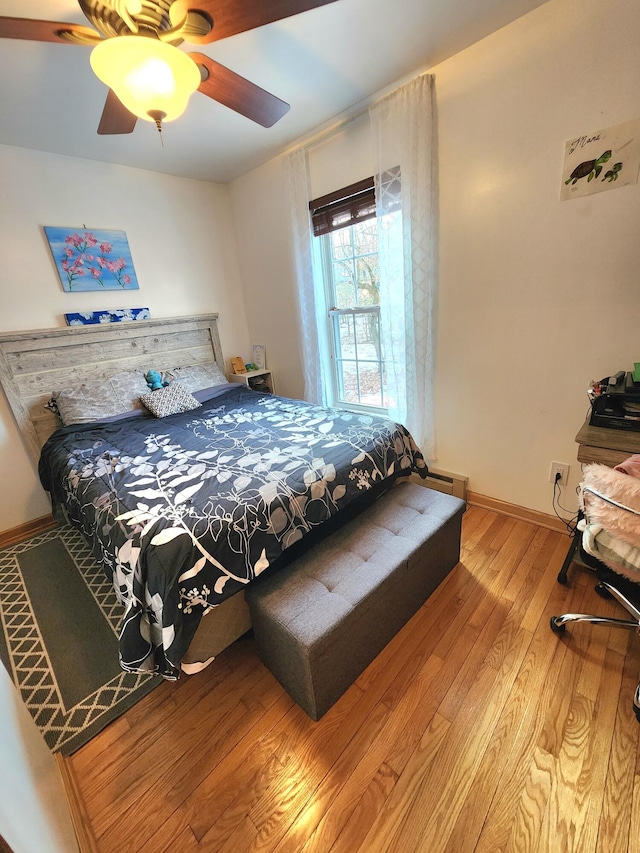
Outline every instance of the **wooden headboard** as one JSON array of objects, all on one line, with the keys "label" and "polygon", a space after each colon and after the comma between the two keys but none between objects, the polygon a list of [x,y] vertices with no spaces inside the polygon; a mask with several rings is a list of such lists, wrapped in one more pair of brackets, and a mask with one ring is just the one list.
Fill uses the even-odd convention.
[{"label": "wooden headboard", "polygon": [[202,315],[40,330],[0,334],[0,381],[31,457],[37,464],[42,446],[59,424],[54,414],[44,407],[54,391],[64,387],[108,376],[121,370],[163,370],[215,360],[224,374],[225,366],[217,326],[218,314]]}]

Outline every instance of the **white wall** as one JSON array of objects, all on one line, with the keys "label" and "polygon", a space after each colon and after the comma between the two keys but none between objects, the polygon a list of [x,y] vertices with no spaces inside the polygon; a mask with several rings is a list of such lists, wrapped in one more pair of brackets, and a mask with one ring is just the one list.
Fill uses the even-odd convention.
[{"label": "white wall", "polygon": [[[287,396],[302,397],[304,387],[298,355],[297,320],[286,203],[282,162],[276,158],[251,174],[251,180],[238,182],[236,188],[234,224],[235,223],[239,265],[245,296],[247,322],[252,333],[250,342],[266,344],[266,366],[274,371],[277,393]],[[249,350],[236,353],[246,359],[250,357]]]},{"label": "white wall", "polygon": [[3,666],[0,664],[0,774],[0,833],[15,853],[77,853],[78,849],[63,787],[55,761]]},{"label": "white wall", "polygon": [[[579,478],[574,438],[586,415],[588,381],[633,365],[640,357],[637,337],[640,198],[640,185],[560,203],[559,199],[564,142],[574,136],[640,116],[640,57],[636,37],[640,29],[640,5],[632,0],[553,0],[435,68],[438,106],[440,206],[440,283],[438,321],[436,402],[438,465],[469,476],[471,490],[536,510],[551,512],[550,461],[571,463],[570,487],[564,490],[563,503],[575,506],[573,489]],[[240,260],[251,336],[276,354],[280,393],[298,394],[303,384],[297,359],[298,329],[288,310],[295,293],[290,259],[282,254],[288,245],[288,220],[283,198],[281,162],[274,161],[233,183],[231,190],[236,232],[245,249]],[[373,161],[365,121],[359,119],[310,152],[312,195],[319,195],[371,174]]]},{"label": "white wall", "polygon": [[589,381],[634,365],[638,351],[640,185],[622,188],[580,199],[559,202],[564,143],[566,139],[640,116],[639,3],[613,0],[554,0],[435,69],[440,113],[441,249],[440,331],[438,351],[438,435],[442,464],[471,474],[471,489],[521,505],[550,511],[549,465],[552,460],[572,463],[573,485],[579,478],[574,439],[588,408],[586,389]]},{"label": "white wall", "polygon": [[[248,332],[238,269],[227,187],[122,167],[0,145],[0,185],[3,199],[0,208],[1,259],[0,268],[0,332],[64,326],[64,312],[138,306],[150,307],[152,318],[219,311],[222,346],[227,357],[248,349]],[[75,226],[126,230],[140,287],[138,291],[71,294],[62,291],[42,229],[44,225]],[[13,485],[0,491],[0,532],[49,513],[50,506],[27,455],[4,395],[0,393],[0,482]]]}]

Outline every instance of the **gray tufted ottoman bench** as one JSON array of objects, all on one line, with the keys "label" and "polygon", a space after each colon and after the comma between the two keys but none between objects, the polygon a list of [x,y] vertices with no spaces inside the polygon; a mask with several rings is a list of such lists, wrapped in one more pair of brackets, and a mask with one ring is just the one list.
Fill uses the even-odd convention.
[{"label": "gray tufted ottoman bench", "polygon": [[343,693],[423,603],[459,560],[461,519],[466,504],[461,500],[406,481],[397,484],[371,507],[286,568],[253,584],[246,592],[259,657],[287,691],[314,720],[318,720]]}]

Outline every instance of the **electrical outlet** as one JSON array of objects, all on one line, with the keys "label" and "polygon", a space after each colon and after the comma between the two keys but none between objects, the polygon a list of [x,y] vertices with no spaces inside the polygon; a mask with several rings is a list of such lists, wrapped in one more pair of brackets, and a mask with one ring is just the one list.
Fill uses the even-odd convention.
[{"label": "electrical outlet", "polygon": [[[566,485],[568,481],[568,475],[570,466],[568,464],[556,462],[552,462],[550,470],[549,480],[552,484],[558,482],[562,485]],[[556,480],[558,473],[560,476],[559,480]]]}]

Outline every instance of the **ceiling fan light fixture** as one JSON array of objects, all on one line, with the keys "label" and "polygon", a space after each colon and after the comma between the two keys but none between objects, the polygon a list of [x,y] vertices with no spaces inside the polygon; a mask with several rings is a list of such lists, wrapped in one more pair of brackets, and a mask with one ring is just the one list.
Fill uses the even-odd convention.
[{"label": "ceiling fan light fixture", "polygon": [[93,49],[90,60],[93,71],[116,95],[125,107],[139,118],[157,123],[157,114],[164,113],[162,121],[170,121],[180,116],[186,108],[189,98],[201,84],[201,75],[198,67],[191,58],[174,46],[151,37],[126,35],[103,40]]}]

